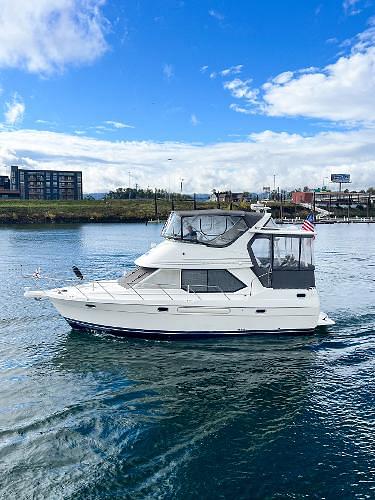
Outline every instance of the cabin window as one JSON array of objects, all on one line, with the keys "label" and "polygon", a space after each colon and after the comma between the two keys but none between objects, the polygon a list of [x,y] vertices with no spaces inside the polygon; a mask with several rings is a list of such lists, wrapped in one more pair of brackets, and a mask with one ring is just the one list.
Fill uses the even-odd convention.
[{"label": "cabin window", "polygon": [[274,245],[273,268],[278,269],[287,270],[285,269],[299,270],[300,237],[283,236],[273,236]]},{"label": "cabin window", "polygon": [[235,292],[246,287],[244,283],[227,270],[219,269],[221,270],[181,270],[181,288],[186,291],[201,293],[212,293]]},{"label": "cabin window", "polygon": [[301,238],[301,242],[300,263],[300,268],[303,269],[309,269],[314,268],[313,253],[313,238],[309,237],[311,238]]},{"label": "cabin window", "polygon": [[313,236],[285,235],[271,234],[273,235],[256,235],[254,239],[249,243],[248,249],[253,265],[253,270],[256,275],[264,287],[271,287],[276,289],[285,288],[307,288],[315,286],[313,258]]},{"label": "cabin window", "polygon": [[141,267],[137,267],[137,268],[129,272],[124,276],[122,278],[118,279],[118,283],[125,288],[130,288],[135,284],[139,283],[152,274],[156,271],[156,269],[150,268]]},{"label": "cabin window", "polygon": [[185,242],[199,244],[216,247],[224,247],[229,245],[248,230],[248,226],[245,219],[241,216],[204,214],[180,217],[177,213],[172,213],[169,218],[162,232],[162,236],[169,239],[177,239]]},{"label": "cabin window", "polygon": [[180,270],[176,269],[159,269],[151,275],[147,276],[142,282],[141,287],[143,288],[166,289],[180,289]]},{"label": "cabin window", "polygon": [[181,231],[182,225],[181,218],[178,214],[172,213],[169,217],[162,231],[162,235],[167,238],[174,239],[181,239]]},{"label": "cabin window", "polygon": [[259,235],[252,240],[251,245],[251,250],[248,246],[251,259],[254,266],[254,271],[263,286],[267,287],[271,287],[271,279],[272,257],[272,237],[268,236]]},{"label": "cabin window", "polygon": [[252,243],[251,247],[256,260],[259,267],[268,268],[271,266],[272,255],[271,248],[271,239],[266,236],[264,237],[257,237]]}]

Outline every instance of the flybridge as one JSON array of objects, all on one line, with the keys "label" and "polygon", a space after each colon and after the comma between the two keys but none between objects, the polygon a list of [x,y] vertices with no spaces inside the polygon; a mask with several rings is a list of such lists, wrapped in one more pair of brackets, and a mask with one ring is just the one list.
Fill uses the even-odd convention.
[{"label": "flybridge", "polygon": [[172,212],[168,220],[163,229],[162,234],[163,238],[215,247],[225,247],[230,245],[250,228],[263,218],[264,215],[240,211],[204,210],[202,211],[186,211]]}]

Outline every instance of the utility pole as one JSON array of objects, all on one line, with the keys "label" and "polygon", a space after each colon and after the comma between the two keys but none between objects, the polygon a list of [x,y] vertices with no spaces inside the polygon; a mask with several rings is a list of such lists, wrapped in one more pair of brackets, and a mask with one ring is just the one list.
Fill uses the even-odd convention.
[{"label": "utility pole", "polygon": [[370,193],[367,200],[367,218],[369,218],[370,214],[370,206],[371,200]]},{"label": "utility pole", "polygon": [[[170,202],[171,198],[171,188],[170,177],[170,173],[168,169],[168,199]],[[172,158],[168,158],[167,161],[171,161],[173,160]]]},{"label": "utility pole", "polygon": [[155,219],[159,218],[158,217],[158,213],[157,200],[157,191],[155,187],[154,194],[154,207]]},{"label": "utility pole", "polygon": [[315,191],[313,191],[313,209],[314,221],[315,219],[315,202],[316,204],[315,199]]},{"label": "utility pole", "polygon": [[280,198],[280,217],[282,223],[283,220],[283,192],[281,189]]}]

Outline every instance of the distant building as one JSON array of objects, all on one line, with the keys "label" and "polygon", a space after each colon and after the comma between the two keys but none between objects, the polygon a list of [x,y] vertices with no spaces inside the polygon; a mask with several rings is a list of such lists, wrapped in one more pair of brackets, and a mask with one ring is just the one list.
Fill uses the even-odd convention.
[{"label": "distant building", "polygon": [[0,199],[15,199],[19,198],[20,194],[19,191],[13,190],[10,189],[10,178],[7,176],[0,176]]},{"label": "distant building", "polygon": [[17,166],[11,166],[10,185],[10,191],[19,193],[20,199],[59,200],[82,200],[82,172],[74,171],[38,170],[33,170],[21,169]]},{"label": "distant building", "polygon": [[313,192],[308,192],[294,191],[296,192],[292,192],[292,202],[296,204],[304,203],[308,203],[311,204],[313,200]]},{"label": "distant building", "polygon": [[0,189],[3,190],[10,190],[10,180],[8,176],[0,176]]},{"label": "distant building", "polygon": [[224,191],[222,192],[213,192],[210,197],[210,201],[217,201],[227,203],[231,202],[251,201],[251,196],[247,194],[243,193],[236,193],[228,191]]}]

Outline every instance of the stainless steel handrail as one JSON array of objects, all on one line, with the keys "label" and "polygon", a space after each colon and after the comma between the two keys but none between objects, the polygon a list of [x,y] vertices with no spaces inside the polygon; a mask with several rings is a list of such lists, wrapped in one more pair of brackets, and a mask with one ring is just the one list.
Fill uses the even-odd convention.
[{"label": "stainless steel handrail", "polygon": [[[217,289],[221,294],[222,292],[227,299],[228,300],[232,300],[227,296],[226,292],[223,291],[222,288],[217,285],[192,285],[194,288],[200,288],[198,287],[208,288],[212,288]],[[200,299],[202,298],[198,296],[197,293],[199,293],[194,290],[192,290],[191,285],[188,285],[187,284],[187,289],[188,293],[192,293],[196,294]],[[200,293],[204,293],[205,292],[200,292]]]},{"label": "stainless steel handrail", "polygon": [[252,280],[250,284],[250,295],[254,294],[252,293],[253,285],[254,281],[258,279],[260,281],[259,277],[260,278],[267,276],[268,278],[268,284],[270,284],[270,275],[272,275],[272,271],[270,270],[265,273],[258,276],[255,276]]},{"label": "stainless steel handrail", "polygon": [[106,289],[100,282],[95,280],[94,283],[98,284],[108,295],[110,295],[111,298],[115,299],[115,297],[107,290]]},{"label": "stainless steel handrail", "polygon": [[78,292],[79,292],[84,296],[87,301],[89,301],[89,299],[85,293],[76,285],[73,285],[74,288],[78,290]]}]

